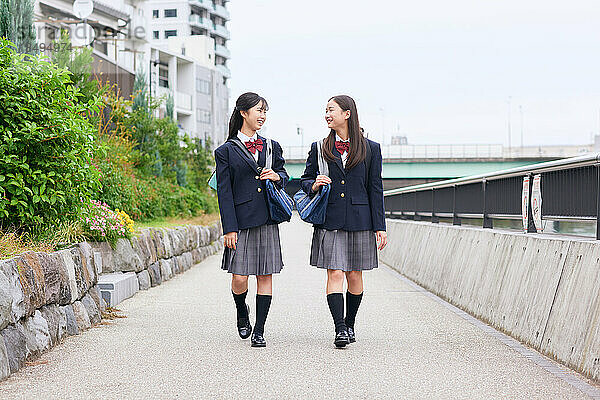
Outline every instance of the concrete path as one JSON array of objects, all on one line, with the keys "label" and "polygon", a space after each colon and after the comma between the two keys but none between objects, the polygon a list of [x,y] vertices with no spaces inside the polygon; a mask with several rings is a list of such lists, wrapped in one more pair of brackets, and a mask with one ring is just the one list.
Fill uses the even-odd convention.
[{"label": "concrete path", "polygon": [[[214,256],[189,271],[158,287],[141,293],[118,307],[128,316],[68,339],[41,358],[38,365],[27,367],[0,384],[0,399],[107,399],[238,398],[258,399],[305,398],[508,399],[578,399],[589,398],[580,390],[542,368],[492,335],[408,283],[385,266],[366,274],[366,292],[357,322],[357,342],[342,351],[333,347],[333,326],[324,295],[325,272],[307,266],[311,228],[296,219],[281,228],[286,268],[275,280],[276,293],[266,328],[267,349],[255,349],[237,336],[228,275],[220,270],[220,256]],[[255,285],[252,281],[249,299],[253,317]],[[577,375],[568,373],[571,378],[579,379]]]}]

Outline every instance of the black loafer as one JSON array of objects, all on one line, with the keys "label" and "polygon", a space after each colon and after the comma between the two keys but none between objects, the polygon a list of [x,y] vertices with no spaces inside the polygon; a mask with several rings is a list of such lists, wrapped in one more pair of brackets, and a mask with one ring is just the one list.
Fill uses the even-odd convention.
[{"label": "black loafer", "polygon": [[343,348],[350,343],[349,339],[348,332],[347,330],[342,330],[336,334],[334,342],[334,343],[337,348]]},{"label": "black loafer", "polygon": [[263,336],[264,335],[260,334],[254,333],[251,338],[251,347],[266,347],[266,341]]},{"label": "black loafer", "polygon": [[349,341],[349,343],[354,343],[356,341],[355,337],[355,333],[353,328],[348,327],[347,329]]},{"label": "black loafer", "polygon": [[244,318],[238,319],[237,324],[238,332],[239,336],[243,339],[247,339],[251,335],[252,331],[252,327],[249,320],[249,308],[247,305],[248,314],[247,318]]}]

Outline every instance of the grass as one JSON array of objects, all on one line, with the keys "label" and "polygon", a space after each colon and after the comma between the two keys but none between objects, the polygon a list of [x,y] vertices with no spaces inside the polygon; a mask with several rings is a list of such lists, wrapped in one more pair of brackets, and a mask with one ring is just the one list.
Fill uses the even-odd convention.
[{"label": "grass", "polygon": [[[34,235],[23,233],[13,230],[0,230],[0,260],[8,259],[29,251],[50,253],[65,247],[73,243],[78,243],[86,240],[81,226],[75,222],[70,224],[66,224],[50,234],[38,232]],[[219,214],[210,214],[187,218],[165,218],[142,222],[135,222],[135,227],[136,231],[146,228],[169,228],[188,225],[209,225],[219,220]]]},{"label": "grass", "polygon": [[44,252],[52,252],[55,248],[55,244],[48,241],[38,241],[32,240],[28,235],[19,233],[12,231],[7,232],[0,232],[0,259],[7,259],[12,257],[29,251]]},{"label": "grass", "polygon": [[164,218],[141,222],[135,222],[135,227],[136,231],[147,228],[171,228],[179,226],[194,225],[210,225],[219,220],[219,214],[207,214],[199,216],[188,218]]}]

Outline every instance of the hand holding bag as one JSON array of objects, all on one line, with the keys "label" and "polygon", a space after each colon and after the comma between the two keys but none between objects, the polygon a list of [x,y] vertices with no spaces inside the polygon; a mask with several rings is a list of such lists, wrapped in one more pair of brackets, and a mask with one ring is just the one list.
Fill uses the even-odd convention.
[{"label": "hand holding bag", "polygon": [[[319,226],[325,222],[326,211],[330,189],[330,185],[328,184],[321,187],[319,191],[315,195],[311,196],[300,189],[294,196],[294,202],[302,220]],[[323,158],[322,150],[323,140],[317,142],[317,157],[319,168],[319,174],[329,176],[329,171],[327,162]]]},{"label": "hand holding bag", "polygon": [[[265,180],[269,210],[271,217],[271,219],[278,223],[290,221],[292,214],[294,204],[292,200],[285,190],[276,186],[271,180]],[[271,169],[273,156],[272,141],[267,139],[266,169]]]}]

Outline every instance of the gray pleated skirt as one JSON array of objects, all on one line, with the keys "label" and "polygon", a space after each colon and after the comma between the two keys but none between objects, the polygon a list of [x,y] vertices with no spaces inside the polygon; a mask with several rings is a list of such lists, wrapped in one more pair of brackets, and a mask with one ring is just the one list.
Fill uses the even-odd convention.
[{"label": "gray pleated skirt", "polygon": [[278,225],[263,225],[258,227],[242,230],[238,233],[238,242],[235,250],[226,247],[224,251],[222,263],[222,269],[234,274],[241,275],[269,275],[278,273],[282,270],[283,266]]},{"label": "gray pleated skirt", "polygon": [[378,267],[377,243],[374,231],[350,231],[338,230],[330,231],[320,228],[315,228],[313,234],[310,260],[310,264],[319,268],[328,269],[336,269],[346,271],[357,271],[370,270]]}]

